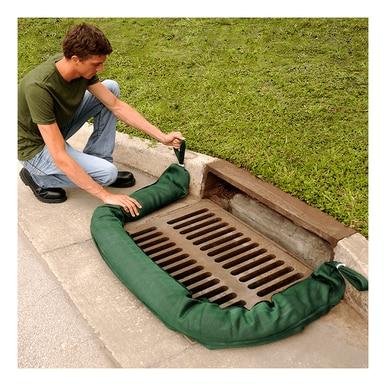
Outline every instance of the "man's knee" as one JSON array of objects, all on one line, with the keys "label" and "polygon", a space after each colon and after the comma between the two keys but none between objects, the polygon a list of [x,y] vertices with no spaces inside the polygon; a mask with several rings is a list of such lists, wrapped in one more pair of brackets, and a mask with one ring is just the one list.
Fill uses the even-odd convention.
[{"label": "man's knee", "polygon": [[120,95],[120,90],[119,85],[116,81],[108,79],[102,82],[115,96],[119,97]]},{"label": "man's knee", "polygon": [[98,173],[98,175],[96,178],[97,182],[104,186],[107,186],[114,182],[117,179],[118,171],[117,167],[113,164],[107,161],[106,160],[106,165],[104,169]]}]

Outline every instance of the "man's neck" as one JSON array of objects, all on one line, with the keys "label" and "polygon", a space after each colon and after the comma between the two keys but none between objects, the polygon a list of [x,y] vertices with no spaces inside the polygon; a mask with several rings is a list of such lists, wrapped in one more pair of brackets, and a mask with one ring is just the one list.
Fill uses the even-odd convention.
[{"label": "man's neck", "polygon": [[60,74],[64,79],[65,80],[69,82],[79,77],[79,76],[75,70],[73,69],[70,61],[64,57],[55,63],[56,67]]}]

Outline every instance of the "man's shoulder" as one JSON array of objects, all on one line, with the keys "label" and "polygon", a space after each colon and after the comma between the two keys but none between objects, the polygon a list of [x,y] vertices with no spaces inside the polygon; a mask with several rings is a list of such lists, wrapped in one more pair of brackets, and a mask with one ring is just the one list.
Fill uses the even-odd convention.
[{"label": "man's shoulder", "polygon": [[63,54],[55,54],[37,66],[29,72],[24,76],[20,83],[27,88],[37,84],[41,85],[47,82],[54,76],[56,72],[54,63],[61,58]]}]

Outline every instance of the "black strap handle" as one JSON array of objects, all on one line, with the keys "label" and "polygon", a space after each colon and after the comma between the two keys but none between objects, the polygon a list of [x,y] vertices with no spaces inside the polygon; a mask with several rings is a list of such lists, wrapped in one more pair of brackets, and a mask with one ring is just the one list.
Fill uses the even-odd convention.
[{"label": "black strap handle", "polygon": [[183,166],[184,166],[184,161],[186,145],[185,140],[182,140],[180,144],[180,148],[179,149],[173,148],[176,156],[180,165]]}]

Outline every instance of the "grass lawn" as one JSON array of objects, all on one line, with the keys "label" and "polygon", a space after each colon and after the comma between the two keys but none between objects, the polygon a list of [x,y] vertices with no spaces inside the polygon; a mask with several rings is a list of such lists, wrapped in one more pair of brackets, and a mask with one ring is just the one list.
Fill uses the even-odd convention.
[{"label": "grass lawn", "polygon": [[[106,33],[114,49],[107,61],[100,79],[113,78],[121,85],[121,97],[139,111],[151,122],[164,131],[181,131],[186,138],[189,149],[225,159],[247,169],[260,178],[320,209],[367,236],[368,228],[368,19],[230,19],[226,18],[188,19],[56,19],[18,19],[19,78],[52,54],[60,51],[62,38],[70,25],[82,21],[94,23]],[[118,129],[133,135],[142,136],[139,132],[120,124]]]}]

